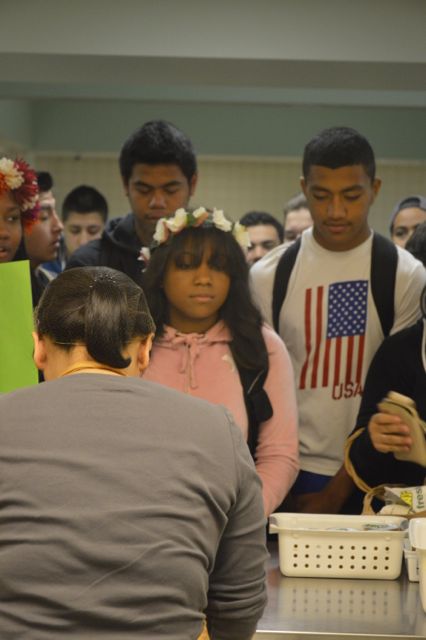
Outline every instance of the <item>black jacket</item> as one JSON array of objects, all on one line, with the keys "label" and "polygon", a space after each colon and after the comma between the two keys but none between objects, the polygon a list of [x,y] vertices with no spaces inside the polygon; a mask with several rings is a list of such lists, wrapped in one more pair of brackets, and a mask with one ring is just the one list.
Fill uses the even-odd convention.
[{"label": "black jacket", "polygon": [[125,273],[141,286],[141,278],[144,262],[137,259],[140,253],[141,245],[135,229],[134,214],[130,213],[125,218],[115,218],[109,222],[100,239],[94,240],[76,250],[67,262],[66,269],[83,266],[107,266],[116,269]]},{"label": "black jacket", "polygon": [[422,319],[415,324],[385,339],[373,358],[367,376],[355,431],[361,427],[365,428],[352,443],[349,452],[349,458],[358,476],[371,487],[381,484],[404,484],[410,486],[423,485],[426,472],[426,468],[414,463],[396,459],[392,453],[381,453],[374,448],[370,438],[367,426],[371,417],[378,411],[377,404],[387,395],[388,391],[395,391],[410,397],[415,401],[419,415],[422,420],[426,420],[426,374],[422,355],[423,333],[426,329]]}]

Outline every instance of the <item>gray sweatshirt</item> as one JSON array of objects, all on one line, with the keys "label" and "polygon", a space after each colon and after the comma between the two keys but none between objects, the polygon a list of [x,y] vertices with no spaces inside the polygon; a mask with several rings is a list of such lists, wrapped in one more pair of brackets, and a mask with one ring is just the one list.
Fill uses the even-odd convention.
[{"label": "gray sweatshirt", "polygon": [[264,520],[260,484],[242,435],[225,409],[141,379],[82,373],[0,396],[0,637],[9,640],[49,640],[54,638],[84,640],[171,639],[182,640],[197,639],[205,614],[212,640],[244,640],[251,637],[265,604],[264,562],[266,557]]}]

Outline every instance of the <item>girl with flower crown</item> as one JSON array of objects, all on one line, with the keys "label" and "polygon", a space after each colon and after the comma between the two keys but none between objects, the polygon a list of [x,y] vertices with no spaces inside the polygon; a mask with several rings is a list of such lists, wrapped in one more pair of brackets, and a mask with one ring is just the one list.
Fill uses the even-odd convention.
[{"label": "girl with flower crown", "polygon": [[[260,419],[252,451],[258,473],[262,480],[265,514],[269,514],[279,506],[292,486],[298,471],[297,411],[292,367],[286,348],[276,333],[262,323],[260,314],[252,301],[248,284],[248,270],[241,244],[247,244],[248,236],[243,226],[226,219],[221,211],[210,212],[202,208],[192,212],[178,210],[173,218],[159,220],[154,238],[156,245],[144,276],[144,287],[157,329],[149,366],[144,374],[144,378],[227,407],[249,442],[254,414]],[[259,384],[259,379],[264,382],[254,399],[249,395]],[[253,377],[248,385],[247,376],[251,373]]]},{"label": "girl with flower crown", "polygon": [[2,156],[0,160],[0,263],[12,261],[15,257],[21,244],[23,227],[27,229],[31,227],[37,219],[38,205],[38,190],[36,174],[24,160],[12,160]]}]

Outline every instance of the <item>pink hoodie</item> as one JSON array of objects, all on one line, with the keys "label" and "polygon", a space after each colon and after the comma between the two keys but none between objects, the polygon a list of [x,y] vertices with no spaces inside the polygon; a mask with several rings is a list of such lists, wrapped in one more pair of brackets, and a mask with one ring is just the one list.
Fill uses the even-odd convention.
[{"label": "pink hoodie", "polygon": [[[166,327],[165,334],[154,342],[149,366],[144,374],[144,378],[227,407],[247,439],[248,422],[240,379],[229,346],[232,334],[222,320],[204,334],[182,334],[170,327]],[[268,516],[282,501],[291,487],[299,470],[297,426],[297,413],[293,371],[287,350],[279,336],[271,329],[265,326],[263,332],[269,355],[269,372],[264,386],[273,408],[273,416],[261,425],[256,453],[256,468],[262,480],[265,512]]]}]

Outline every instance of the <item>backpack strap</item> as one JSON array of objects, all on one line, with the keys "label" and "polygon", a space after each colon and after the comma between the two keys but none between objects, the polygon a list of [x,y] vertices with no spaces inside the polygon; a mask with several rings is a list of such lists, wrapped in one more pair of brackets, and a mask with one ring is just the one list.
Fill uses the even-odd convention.
[{"label": "backpack strap", "polygon": [[395,310],[394,305],[394,298],[398,260],[398,253],[394,243],[379,234],[374,232],[372,245],[371,268],[371,275],[370,273],[372,295],[379,317],[383,333],[386,338],[389,335],[394,323]]},{"label": "backpack strap", "polygon": [[287,291],[290,276],[296,260],[301,244],[301,239],[300,237],[286,249],[282,255],[277,265],[274,278],[272,301],[272,310],[273,326],[276,332],[279,333],[279,319],[280,313]]},{"label": "backpack strap", "polygon": [[238,366],[238,370],[243,390],[245,404],[248,417],[248,435],[247,442],[251,454],[254,459],[256,449],[258,442],[259,429],[261,423],[271,418],[273,414],[273,410],[268,396],[263,387],[265,381],[268,374],[268,370],[256,370],[248,369]]}]

